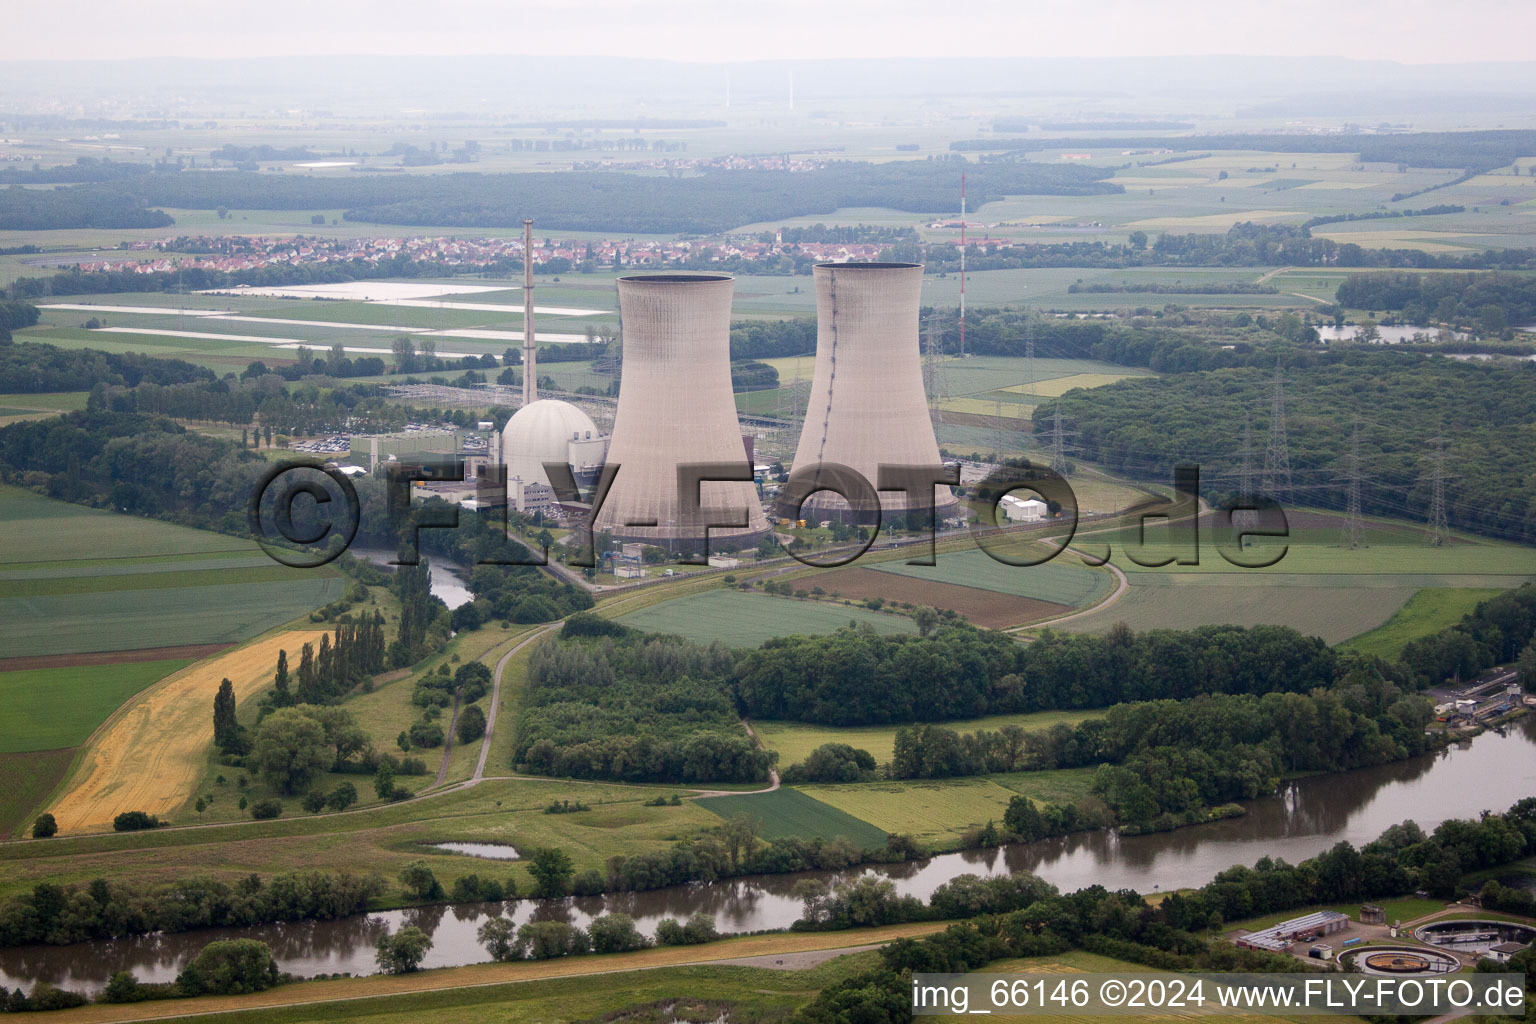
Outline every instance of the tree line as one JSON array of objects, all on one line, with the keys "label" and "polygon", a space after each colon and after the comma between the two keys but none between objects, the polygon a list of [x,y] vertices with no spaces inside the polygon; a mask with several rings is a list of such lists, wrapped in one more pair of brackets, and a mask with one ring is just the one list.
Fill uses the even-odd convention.
[{"label": "tree line", "polygon": [[[183,360],[148,356],[135,353],[110,353],[92,349],[62,349],[53,345],[25,342],[6,344],[0,341],[0,389],[8,393],[41,393],[88,390],[100,384],[131,388],[143,384],[169,386],[214,380],[212,372]],[[18,329],[35,324],[38,320],[37,309],[29,304],[0,302],[0,330]]]},{"label": "tree line", "polygon": [[740,655],[732,668],[731,687],[742,709],[754,717],[843,725],[941,720],[1053,709],[1106,707],[1121,702],[1184,698],[1215,693],[1305,692],[1336,680],[1341,658],[1318,638],[1306,637],[1287,627],[1208,626],[1186,631],[1158,630],[1136,633],[1120,627],[1103,636],[1046,632],[1032,644],[1022,645],[1002,633],[951,624],[928,637],[879,635],[870,630],[844,629],[825,637],[779,637]]},{"label": "tree line", "polygon": [[1342,305],[1356,309],[1394,311],[1413,323],[1439,322],[1470,325],[1485,335],[1511,335],[1514,327],[1536,324],[1536,278],[1511,274],[1455,274],[1371,273],[1350,275],[1340,283],[1336,300]]},{"label": "tree line", "polygon": [[607,171],[487,174],[351,175],[344,180],[317,176],[195,171],[142,175],[129,180],[74,185],[46,191],[13,188],[0,190],[0,230],[37,230],[76,227],[160,227],[173,222],[159,207],[183,209],[306,210],[346,208],[344,218],[356,222],[463,227],[517,227],[526,216],[552,228],[595,231],[713,233],[745,223],[781,220],[853,206],[883,206],[916,212],[949,211],[961,169],[967,171],[975,203],[1017,194],[1078,195],[1119,193],[1123,187],[1107,182],[1111,169],[1030,163],[965,165],[946,159],[881,163],[838,162],[817,170],[713,170],[681,179]]}]

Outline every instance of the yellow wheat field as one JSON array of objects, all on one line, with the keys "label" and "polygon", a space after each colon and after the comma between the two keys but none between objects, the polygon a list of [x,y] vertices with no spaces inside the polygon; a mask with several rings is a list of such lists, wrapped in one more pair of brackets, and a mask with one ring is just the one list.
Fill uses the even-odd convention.
[{"label": "yellow wheat field", "polygon": [[281,633],[189,666],[129,700],[88,742],[66,790],[50,808],[62,834],[108,830],[116,814],[136,810],[168,817],[190,800],[204,774],[213,733],[213,699],[223,678],[232,680],[239,705],[270,684],[279,650],[286,648],[294,665],[303,642],[319,643],[323,630],[301,630]]}]

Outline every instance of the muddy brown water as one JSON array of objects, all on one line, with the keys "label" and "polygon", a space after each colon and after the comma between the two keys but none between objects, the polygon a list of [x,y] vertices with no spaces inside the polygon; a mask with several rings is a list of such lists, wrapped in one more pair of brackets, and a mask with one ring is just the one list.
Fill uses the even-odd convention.
[{"label": "muddy brown water", "polygon": [[[1295,863],[1345,840],[1361,846],[1395,823],[1412,818],[1428,831],[1447,817],[1473,817],[1483,810],[1502,810],[1522,798],[1536,795],[1536,717],[1435,754],[1385,766],[1288,783],[1278,795],[1248,803],[1246,816],[1155,835],[1122,838],[1105,832],[940,856],[920,862],[811,875],[837,879],[868,873],[894,880],[899,892],[926,899],[938,885],[958,875],[1032,871],[1066,891],[1096,884],[1145,892],[1199,885],[1233,864],[1252,864],[1266,855]],[[375,971],[374,946],[380,936],[409,923],[428,931],[435,942],[423,966],[453,966],[487,960],[474,935],[488,916],[509,916],[513,921],[558,920],[583,925],[600,913],[626,912],[649,935],[662,917],[684,918],[697,911],[713,914],[722,933],[786,927],[800,915],[801,904],[788,894],[801,875],[748,877],[642,893],[562,900],[443,906],[361,915],[336,921],[295,923],[148,936],[59,947],[37,946],[0,950],[0,985],[29,988],[39,980],[79,990],[99,990],[114,970],[131,969],[141,981],[169,981],[208,941],[243,936],[268,942],[283,970],[302,976],[341,972],[364,974]]]}]

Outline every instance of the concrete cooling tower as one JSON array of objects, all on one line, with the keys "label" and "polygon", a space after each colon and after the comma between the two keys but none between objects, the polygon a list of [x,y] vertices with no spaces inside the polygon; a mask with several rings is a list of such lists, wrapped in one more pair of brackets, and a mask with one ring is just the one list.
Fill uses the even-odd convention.
[{"label": "concrete cooling tower", "polygon": [[[737,418],[730,376],[729,325],[734,279],[721,275],[652,274],[619,278],[618,285],[622,331],[622,379],[606,465],[621,467],[597,516],[595,530],[625,540],[657,544],[675,552],[702,553],[698,522],[685,522],[679,506],[678,467],[685,464],[730,463],[749,477],[751,472]],[[746,509],[745,529],[710,528],[711,549],[753,546],[770,530],[754,484],[749,479],[741,482],[704,483],[700,493],[703,507]],[[625,525],[650,520],[655,526],[639,527]]]},{"label": "concrete cooling tower", "polygon": [[[919,313],[923,266],[909,263],[846,263],[816,265],[813,270],[817,292],[818,334],[813,382],[793,470],[819,463],[838,463],[856,471],[876,488],[879,465],[938,465],[941,461],[926,402],[919,345]],[[802,518],[832,518],[836,511],[844,518],[868,523],[873,517],[854,513],[830,492],[821,491],[806,503]],[[879,495],[882,515],[888,518],[908,511],[905,494],[883,490]],[[935,487],[935,510],[940,519],[958,512],[959,504],[948,485]]]}]

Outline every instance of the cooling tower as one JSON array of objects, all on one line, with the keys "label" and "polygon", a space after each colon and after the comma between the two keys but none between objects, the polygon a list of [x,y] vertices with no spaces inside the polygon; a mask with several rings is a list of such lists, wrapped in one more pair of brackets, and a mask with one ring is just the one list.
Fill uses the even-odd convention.
[{"label": "cooling tower", "polygon": [[[729,351],[729,323],[734,279],[721,275],[652,274],[619,278],[618,286],[622,332],[622,379],[606,465],[621,467],[598,514],[594,530],[619,539],[657,544],[674,551],[702,553],[698,522],[686,522],[679,505],[678,466],[687,464],[730,463],[750,479],[739,482],[704,483],[699,492],[704,507],[745,509],[746,529],[710,528],[710,548],[752,546],[769,531],[746,456],[732,392]],[[646,521],[656,523],[649,527],[625,525]]]},{"label": "cooling tower", "polygon": [[[841,263],[814,266],[818,315],[817,351],[811,392],[793,467],[798,476],[803,467],[833,463],[850,467],[877,488],[879,465],[939,465],[941,461],[926,402],[919,345],[919,313],[923,266],[905,263]],[[824,490],[807,501],[802,518],[836,517],[868,523],[873,516],[856,512]],[[886,519],[908,512],[906,497],[902,492],[881,491],[880,509]],[[939,519],[957,512],[958,503],[948,485],[935,488],[935,507]]]}]

